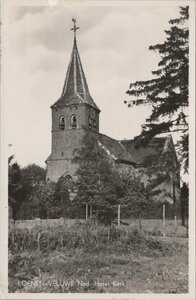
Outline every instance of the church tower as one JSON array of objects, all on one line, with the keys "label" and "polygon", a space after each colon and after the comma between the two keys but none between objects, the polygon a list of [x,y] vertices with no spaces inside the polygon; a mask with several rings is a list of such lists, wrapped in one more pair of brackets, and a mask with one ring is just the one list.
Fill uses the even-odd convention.
[{"label": "church tower", "polygon": [[73,163],[73,159],[77,153],[77,152],[82,146],[82,141],[86,130],[90,130],[99,133],[99,113],[101,112],[93,100],[90,94],[86,79],[82,66],[77,46],[76,36],[76,32],[79,27],[76,27],[76,20],[72,19],[74,26],[72,29],[74,33],[74,40],[72,52],[61,97],[51,106],[52,114],[52,154],[46,159],[47,171],[47,178],[53,181],[57,181],[59,177],[65,174],[74,178],[77,170],[77,164]]}]

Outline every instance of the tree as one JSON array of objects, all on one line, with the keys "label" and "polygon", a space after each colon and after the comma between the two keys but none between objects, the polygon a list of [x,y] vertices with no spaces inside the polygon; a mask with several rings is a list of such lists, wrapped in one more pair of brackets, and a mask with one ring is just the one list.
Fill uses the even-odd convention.
[{"label": "tree", "polygon": [[[34,207],[38,207],[38,205],[39,199],[36,198],[36,194],[40,193],[38,192],[40,188],[40,184],[45,182],[45,177],[46,172],[45,169],[35,164],[31,164],[21,169],[21,184],[20,199],[19,199],[16,211],[16,217],[19,218],[32,218],[30,217],[37,214],[35,213],[34,212]],[[35,203],[32,203],[34,199]]]},{"label": "tree", "polygon": [[181,188],[181,210],[182,224],[183,226],[187,225],[185,223],[186,218],[188,218],[188,214],[189,208],[188,209],[189,203],[189,188],[187,184],[185,183],[184,182]]},{"label": "tree", "polygon": [[42,181],[33,186],[27,198],[23,201],[17,214],[17,218],[20,219],[30,219],[39,218],[43,219],[48,218],[55,218],[56,216],[56,207],[54,204],[54,197],[55,187],[56,183],[52,182],[50,182]]},{"label": "tree", "polygon": [[[70,185],[67,179],[62,175],[57,182],[45,181],[44,176],[45,170],[35,165],[31,165],[25,169],[23,175],[26,174],[27,176],[23,182],[22,191],[24,191],[23,195],[24,199],[17,214],[17,218],[22,219],[27,219],[42,218],[40,219],[50,218],[69,217],[70,210],[71,204],[68,190]],[[30,170],[30,172],[27,171]]]},{"label": "tree", "polygon": [[131,101],[125,101],[130,108],[133,105],[139,105],[150,104],[152,107],[152,111],[150,116],[142,127],[141,137],[140,141],[146,143],[153,137],[158,134],[175,131],[179,131],[182,135],[178,145],[180,147],[181,161],[185,172],[188,172],[188,129],[187,116],[185,113],[185,109],[188,105],[188,83],[189,61],[189,31],[187,25],[189,14],[189,7],[180,7],[180,14],[179,18],[168,21],[172,25],[169,30],[165,30],[166,35],[166,39],[164,43],[148,47],[150,50],[157,51],[161,57],[157,70],[152,72],[155,78],[145,81],[138,81],[134,83],[131,83],[127,94],[134,97]]},{"label": "tree", "polygon": [[70,202],[69,189],[71,188],[73,184],[72,180],[64,176],[61,176],[58,180],[55,186],[52,204],[53,213],[52,213],[55,218],[62,217],[70,217],[71,201]]},{"label": "tree", "polygon": [[14,156],[10,156],[8,159],[8,200],[9,206],[12,212],[12,216],[14,220],[16,218],[16,214],[20,199],[21,191],[22,187],[21,182],[21,169],[18,163],[16,162],[12,163]]},{"label": "tree", "polygon": [[128,174],[124,173],[122,177],[123,181],[123,189],[124,193],[123,197],[120,202],[122,209],[122,211],[124,211],[123,215],[126,217],[131,215],[136,216],[140,218],[142,217],[142,214],[144,214],[147,208],[150,204],[150,200],[147,187],[146,189],[144,185],[144,184],[141,180],[141,179],[140,175],[136,176],[135,174]]},{"label": "tree", "polygon": [[179,165],[177,161],[174,156],[175,156],[175,151],[171,150],[159,155],[155,155],[149,156],[145,162],[146,172],[150,178],[150,182],[148,186],[149,196],[154,200],[158,198],[160,203],[164,204],[168,206],[172,205],[170,208],[170,212],[169,217],[173,217],[177,216],[177,212],[180,204],[178,200],[180,199],[180,172]]},{"label": "tree", "polygon": [[76,183],[77,195],[74,201],[74,205],[79,206],[84,208],[87,205],[94,208],[96,215],[98,219],[106,224],[110,224],[116,213],[118,200],[122,197],[121,177],[109,161],[104,150],[99,146],[98,139],[98,135],[89,132],[85,134],[83,141],[83,146],[79,152],[77,158],[74,159],[79,163],[79,167],[77,173],[77,178],[78,178]]},{"label": "tree", "polygon": [[41,182],[44,182],[46,178],[46,170],[43,168],[35,164],[29,164],[29,165],[21,169],[22,183],[23,188],[23,192],[24,196],[26,196],[31,193],[32,188],[37,185]]}]

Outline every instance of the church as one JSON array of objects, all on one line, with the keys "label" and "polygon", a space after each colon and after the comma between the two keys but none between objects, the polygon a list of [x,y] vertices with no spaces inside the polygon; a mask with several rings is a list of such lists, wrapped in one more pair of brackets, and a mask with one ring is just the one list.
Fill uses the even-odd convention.
[{"label": "church", "polygon": [[[63,175],[75,179],[78,166],[73,160],[82,145],[82,141],[86,131],[94,132],[98,137],[99,144],[105,151],[110,159],[120,171],[134,172],[141,168],[143,163],[149,155],[155,156],[156,155],[160,156],[168,151],[173,153],[175,169],[178,164],[175,148],[171,136],[153,138],[147,146],[135,147],[136,140],[116,140],[99,132],[99,116],[101,112],[98,106],[92,98],[89,89],[81,61],[78,49],[76,37],[76,30],[80,28],[76,26],[75,18],[73,21],[75,26],[71,29],[74,33],[74,38],[73,47],[61,96],[51,107],[52,113],[52,152],[46,160],[47,174],[47,180],[56,181]],[[145,182],[148,176],[143,176]]]}]

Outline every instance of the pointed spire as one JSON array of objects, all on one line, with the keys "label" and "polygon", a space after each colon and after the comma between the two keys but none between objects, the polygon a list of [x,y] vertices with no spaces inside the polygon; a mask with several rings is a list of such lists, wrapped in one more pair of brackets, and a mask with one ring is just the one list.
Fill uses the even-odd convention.
[{"label": "pointed spire", "polygon": [[74,37],[74,43],[70,62],[68,68],[66,77],[61,97],[66,96],[64,97],[69,97],[68,98],[74,94],[74,95],[78,96],[81,100],[85,101],[87,97],[88,95],[89,97],[89,91],[88,87],[84,73],[81,62],[78,50],[76,41],[76,37]]},{"label": "pointed spire", "polygon": [[70,61],[69,64],[63,89],[61,97],[54,105],[56,106],[59,105],[63,105],[81,103],[86,103],[90,105],[99,110],[99,109],[95,103],[90,95],[89,90],[81,62],[77,46],[76,35],[76,31],[80,28],[76,26],[76,19],[71,19],[74,23],[74,27],[70,29],[74,31],[74,39],[73,48]]}]

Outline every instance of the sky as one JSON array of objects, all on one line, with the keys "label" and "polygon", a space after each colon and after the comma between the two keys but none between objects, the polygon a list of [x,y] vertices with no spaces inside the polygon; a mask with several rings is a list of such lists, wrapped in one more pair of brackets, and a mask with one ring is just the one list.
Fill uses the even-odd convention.
[{"label": "sky", "polygon": [[45,160],[51,152],[51,111],[50,107],[61,95],[73,44],[72,18],[77,18],[77,24],[80,28],[77,32],[77,41],[79,52],[91,95],[101,111],[100,116],[100,132],[117,139],[132,139],[141,132],[141,126],[149,115],[150,108],[141,106],[132,108],[128,108],[123,101],[131,99],[126,93],[130,83],[139,80],[152,79],[151,71],[156,70],[160,58],[158,54],[149,50],[149,46],[163,42],[165,38],[165,30],[169,28],[169,19],[175,18],[179,15],[177,6],[156,6],[156,0],[152,7],[145,2],[137,6],[130,3],[123,5],[118,2],[109,1],[106,5],[100,3],[84,5],[61,1],[59,5],[34,6],[15,6],[9,6],[4,13],[6,30],[4,42],[5,59],[3,67],[4,90],[3,95],[3,122],[6,142],[13,145],[8,151],[15,154],[15,158],[22,167],[32,162],[45,167]]}]

